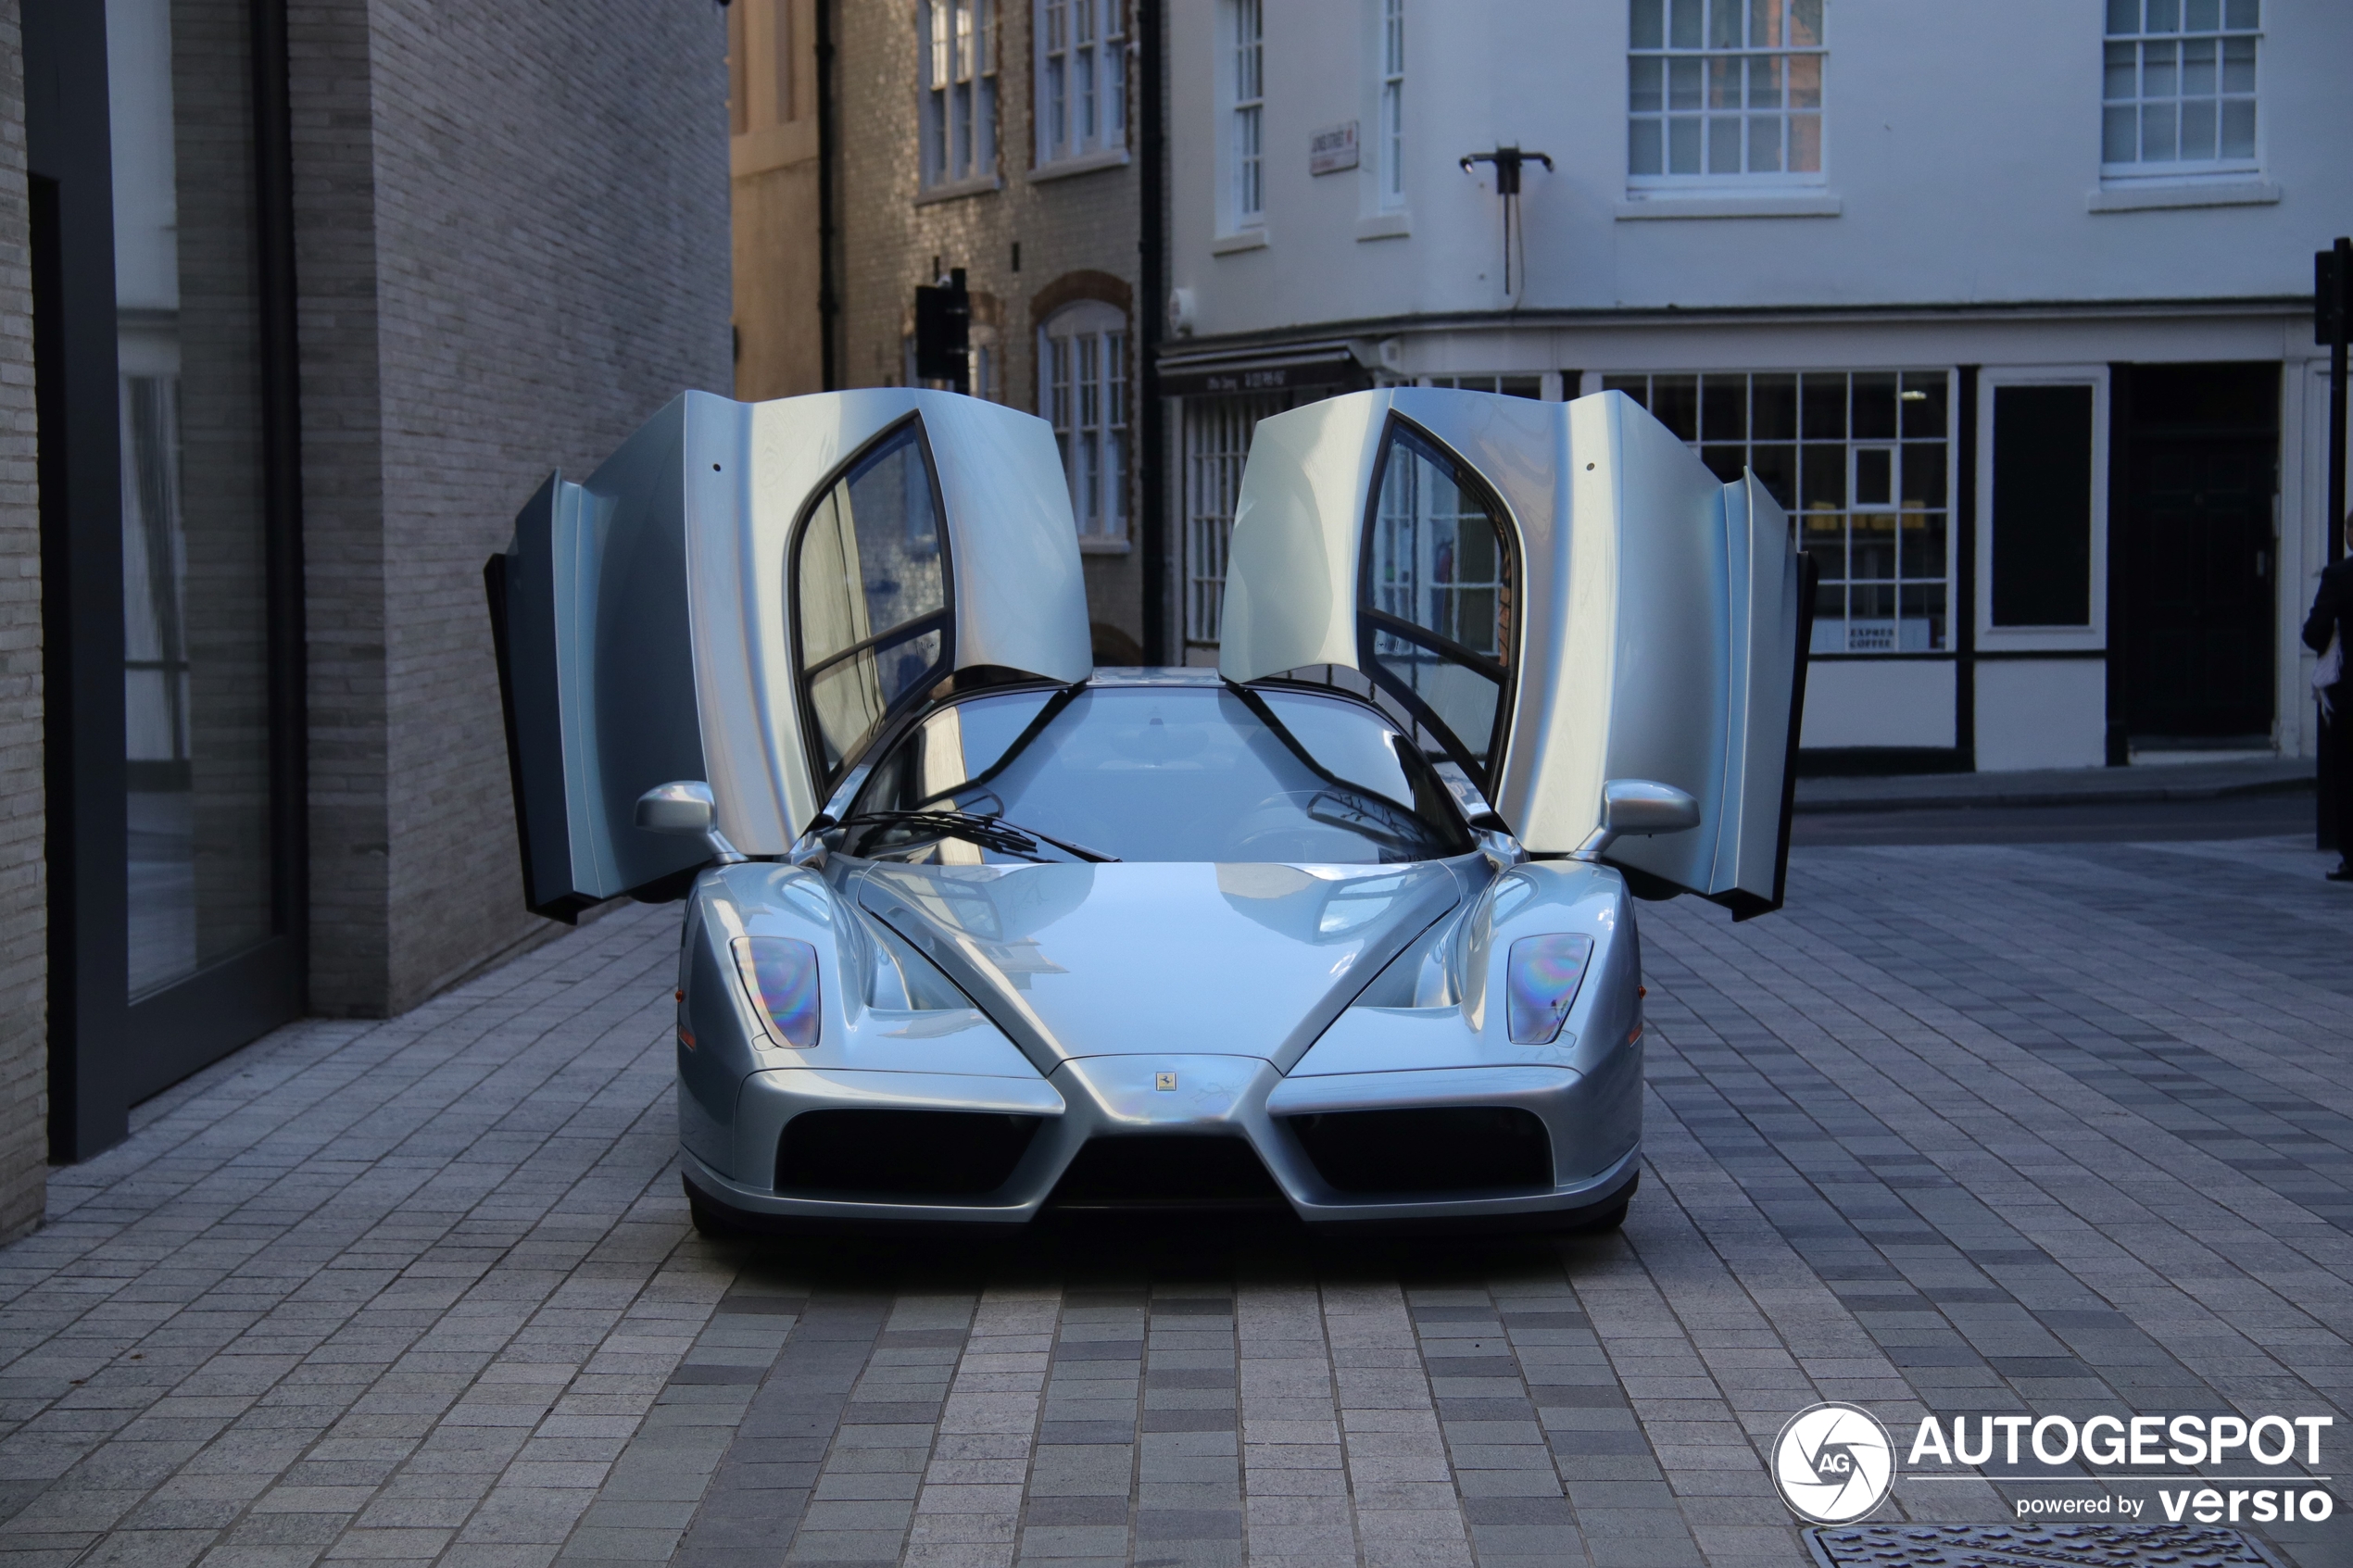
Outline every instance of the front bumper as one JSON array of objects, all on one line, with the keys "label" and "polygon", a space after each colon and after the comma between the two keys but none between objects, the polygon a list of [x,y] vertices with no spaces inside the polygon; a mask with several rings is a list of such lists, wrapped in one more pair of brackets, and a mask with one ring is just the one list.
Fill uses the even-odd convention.
[{"label": "front bumper", "polygon": [[[1241,1056],[1093,1056],[1065,1062],[1048,1079],[780,1068],[752,1074],[741,1086],[734,1117],[734,1178],[682,1149],[686,1178],[711,1203],[744,1220],[1019,1226],[1048,1209],[1064,1174],[1090,1140],[1150,1137],[1235,1138],[1248,1144],[1295,1215],[1315,1223],[1573,1220],[1609,1208],[1632,1185],[1639,1164],[1639,1066],[1627,1085],[1556,1067],[1465,1067],[1286,1078],[1263,1059]],[[1038,1129],[1001,1185],[977,1198],[875,1198],[778,1192],[771,1184],[786,1123],[807,1111],[845,1110],[974,1111],[1036,1116]],[[1364,1110],[1418,1110],[1457,1107],[1520,1109],[1541,1121],[1550,1145],[1552,1184],[1504,1191],[1344,1193],[1327,1182],[1286,1119]]]}]

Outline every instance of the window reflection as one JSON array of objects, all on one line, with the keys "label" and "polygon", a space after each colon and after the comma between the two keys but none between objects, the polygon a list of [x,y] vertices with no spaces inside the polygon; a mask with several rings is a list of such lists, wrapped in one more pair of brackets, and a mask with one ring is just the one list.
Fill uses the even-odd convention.
[{"label": "window reflection", "polygon": [[140,996],[254,945],[272,934],[268,618],[261,430],[247,6],[227,0],[107,0],[115,242],[123,561],[129,992]]},{"label": "window reflection", "polygon": [[1501,520],[1436,445],[1400,423],[1390,433],[1373,521],[1365,588],[1371,631],[1372,675],[1423,713],[1416,715],[1442,734],[1464,766],[1483,777],[1495,750],[1510,637],[1510,559]]},{"label": "window reflection", "polygon": [[821,784],[826,784],[900,699],[929,685],[947,661],[948,591],[941,528],[919,426],[911,420],[860,460],[815,506],[803,527],[796,557],[798,632],[820,757]]}]

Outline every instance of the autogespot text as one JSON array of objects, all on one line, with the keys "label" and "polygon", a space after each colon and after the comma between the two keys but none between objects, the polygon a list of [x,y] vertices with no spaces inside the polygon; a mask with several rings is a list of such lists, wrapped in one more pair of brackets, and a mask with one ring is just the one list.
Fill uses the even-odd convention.
[{"label": "autogespot text", "polygon": [[[2231,1486],[2222,1482],[2265,1482],[2265,1475],[2179,1474],[2187,1466],[2279,1467],[2301,1461],[2316,1471],[2322,1464],[2322,1432],[2334,1424],[2334,1416],[2093,1416],[2080,1423],[2068,1417],[2016,1415],[1951,1417],[1925,1417],[1915,1433],[1906,1468],[1914,1474],[1933,1474],[1932,1467],[2085,1465],[2093,1474],[2042,1477],[2029,1472],[1988,1476],[1999,1482],[2137,1480],[2158,1483],[2157,1500],[2168,1523],[2264,1523],[2327,1520],[2334,1512],[2333,1496],[2298,1474],[2283,1474],[2271,1486]],[[2139,1519],[2146,1510],[2146,1499],[2105,1495],[2097,1497],[2025,1497],[2015,1503],[2016,1517],[2108,1516]],[[2171,1470],[2172,1474],[2133,1475],[2138,1467]]]}]

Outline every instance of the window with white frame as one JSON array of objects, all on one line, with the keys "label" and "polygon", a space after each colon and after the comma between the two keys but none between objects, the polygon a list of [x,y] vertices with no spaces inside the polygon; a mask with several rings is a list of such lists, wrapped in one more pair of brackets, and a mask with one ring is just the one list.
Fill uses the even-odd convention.
[{"label": "window with white frame", "polygon": [[1420,384],[1437,387],[1483,392],[1539,400],[1543,398],[1543,379],[1541,375],[1509,374],[1462,374],[1458,375],[1437,375],[1420,378]]},{"label": "window with white frame", "polygon": [[1629,176],[1638,182],[1815,181],[1822,172],[1823,0],[1629,0]]},{"label": "window with white frame", "polygon": [[1126,317],[1118,307],[1098,301],[1083,301],[1056,311],[1038,330],[1039,412],[1053,427],[1068,482],[1081,543],[1118,544],[1127,537],[1129,395]]},{"label": "window with white frame", "polygon": [[1946,651],[1952,646],[1948,615],[1951,501],[1949,371],[1932,370],[1604,376],[1601,389],[1624,391],[1694,449],[1716,475],[1729,483],[1749,469],[1792,516],[1798,547],[1812,552],[1819,577],[1811,649],[1815,653],[1916,653]]},{"label": "window with white frame", "polygon": [[1038,160],[1040,165],[1125,148],[1126,132],[1126,44],[1124,0],[1036,0],[1035,34],[1038,44]]},{"label": "window with white frame", "polygon": [[923,105],[923,183],[926,188],[957,184],[991,176],[995,172],[998,107],[992,0],[919,0],[918,19],[921,31]]},{"label": "window with white frame", "polygon": [[2257,74],[2260,0],[2107,0],[2103,117],[2103,172],[2114,176],[2253,169],[2257,161]]},{"label": "window with white frame", "polygon": [[1263,36],[1264,0],[1222,0],[1221,30],[1228,58],[1224,75],[1228,106],[1226,155],[1226,228],[1236,231],[1258,226],[1264,220],[1263,119],[1264,102]]},{"label": "window with white frame", "polygon": [[1395,210],[1404,206],[1403,111],[1404,82],[1404,32],[1403,0],[1382,0],[1378,164],[1379,203],[1383,210]]},{"label": "window with white frame", "polygon": [[1194,397],[1185,399],[1181,436],[1184,530],[1183,635],[1189,664],[1217,647],[1220,639],[1224,583],[1241,475],[1257,422],[1292,406],[1290,393],[1250,396]]}]

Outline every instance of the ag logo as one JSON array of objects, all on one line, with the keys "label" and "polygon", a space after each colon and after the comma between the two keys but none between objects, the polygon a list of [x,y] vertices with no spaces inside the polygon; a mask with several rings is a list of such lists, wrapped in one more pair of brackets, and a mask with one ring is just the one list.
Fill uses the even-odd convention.
[{"label": "ag logo", "polygon": [[1851,1523],[1868,1515],[1883,1501],[1891,1486],[1894,1466],[1893,1445],[1883,1425],[1868,1411],[1845,1403],[1820,1403],[1800,1411],[1784,1425],[1776,1440],[1771,1456],[1774,1479],[1787,1505],[1803,1519],[1826,1525]]}]

